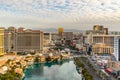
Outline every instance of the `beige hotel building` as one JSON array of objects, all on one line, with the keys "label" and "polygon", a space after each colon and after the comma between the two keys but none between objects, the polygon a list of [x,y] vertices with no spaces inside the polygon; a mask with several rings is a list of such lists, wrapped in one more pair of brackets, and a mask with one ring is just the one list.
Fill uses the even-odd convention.
[{"label": "beige hotel building", "polygon": [[43,34],[44,35],[42,31],[38,30],[30,30],[32,29],[23,30],[19,29],[21,30],[18,29],[17,36],[17,45],[16,43],[17,47],[16,45],[17,52],[31,51],[35,51],[40,52],[43,50],[43,36],[44,38]]},{"label": "beige hotel building", "polygon": [[34,52],[32,51],[37,52],[35,51],[39,52],[43,50],[43,43],[44,33],[42,31],[38,30],[25,29],[21,27],[21,28],[16,29],[15,27],[10,27],[7,29],[5,29],[4,36],[4,51],[8,53],[11,52],[15,52],[13,51],[18,52],[25,52],[23,51],[29,52],[31,51]]},{"label": "beige hotel building", "polygon": [[115,37],[120,37],[120,35],[93,35],[90,37],[88,38],[92,38],[87,40],[91,40],[93,46],[92,49],[93,53],[99,53],[99,54],[103,53],[107,53],[114,54],[114,49],[115,51],[114,47],[115,49],[115,43],[114,45],[115,41]]}]

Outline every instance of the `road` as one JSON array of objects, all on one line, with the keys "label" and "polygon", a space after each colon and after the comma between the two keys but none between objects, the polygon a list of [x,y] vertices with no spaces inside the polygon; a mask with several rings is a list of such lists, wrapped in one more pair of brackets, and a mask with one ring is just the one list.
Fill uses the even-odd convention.
[{"label": "road", "polygon": [[[90,57],[89,58],[87,54],[84,54],[77,51],[73,51],[73,56],[76,57],[87,57],[90,62],[96,70],[100,71],[102,68],[98,65],[96,61],[93,61]],[[94,80],[104,80],[100,78],[99,75],[98,75],[91,69],[90,68],[87,64],[85,64],[86,63],[82,61],[82,60],[79,61],[83,62],[84,66],[85,65],[86,69],[88,69],[88,71],[92,74],[90,75],[94,76]],[[117,80],[112,76],[110,75],[109,79],[107,80]],[[114,56],[109,57],[113,60],[111,61],[116,61]]]},{"label": "road", "polygon": [[[102,68],[95,62],[97,61],[92,61],[91,58],[88,57],[89,60],[96,70],[100,70]],[[110,75],[110,76],[109,80],[116,80],[116,78],[114,78],[114,77]]]},{"label": "road", "polygon": [[84,64],[86,69],[90,72],[94,79],[95,80],[104,80],[102,79],[91,69],[90,68],[87,64],[84,63],[86,62],[82,62],[84,61],[79,58],[82,63]]}]

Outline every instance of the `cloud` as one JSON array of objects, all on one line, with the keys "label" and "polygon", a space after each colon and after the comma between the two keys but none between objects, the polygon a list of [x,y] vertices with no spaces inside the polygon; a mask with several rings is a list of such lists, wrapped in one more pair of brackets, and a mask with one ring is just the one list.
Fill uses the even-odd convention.
[{"label": "cloud", "polygon": [[16,26],[22,25],[23,26],[30,26],[30,27],[34,26],[39,27],[39,25],[42,25],[46,27],[56,27],[57,23],[59,25],[65,26],[69,24],[71,24],[75,26],[76,27],[80,26],[79,27],[83,24],[91,24],[93,25],[97,23],[108,24],[112,23],[110,22],[116,23],[115,26],[120,20],[120,0],[19,0],[0,0],[0,18],[1,26],[8,25],[15,25],[16,23]]}]

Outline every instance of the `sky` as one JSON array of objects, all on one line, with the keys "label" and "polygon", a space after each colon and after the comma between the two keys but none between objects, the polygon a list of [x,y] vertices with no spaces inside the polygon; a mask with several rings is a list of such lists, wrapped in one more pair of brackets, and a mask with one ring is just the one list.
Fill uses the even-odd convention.
[{"label": "sky", "polygon": [[99,24],[97,25],[102,25],[109,28],[109,30],[118,31],[120,31],[120,0],[0,0],[0,26],[3,27],[7,27],[11,26],[20,27],[31,28],[35,29],[44,28],[57,28],[62,27],[66,29],[70,29],[85,30],[92,29],[93,25]]}]

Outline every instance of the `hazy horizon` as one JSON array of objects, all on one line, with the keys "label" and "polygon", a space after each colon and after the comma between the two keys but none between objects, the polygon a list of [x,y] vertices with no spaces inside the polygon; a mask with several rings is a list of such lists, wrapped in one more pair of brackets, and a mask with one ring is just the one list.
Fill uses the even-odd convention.
[{"label": "hazy horizon", "polygon": [[1,27],[5,27],[14,26],[18,28],[18,27],[22,27],[35,29],[44,28],[56,28],[62,27],[66,29],[86,30],[92,30],[94,25],[99,24],[97,25],[102,25],[105,27],[109,28],[110,31],[120,31],[120,9],[120,0],[20,0],[22,1],[16,0],[0,0],[0,25]]}]

